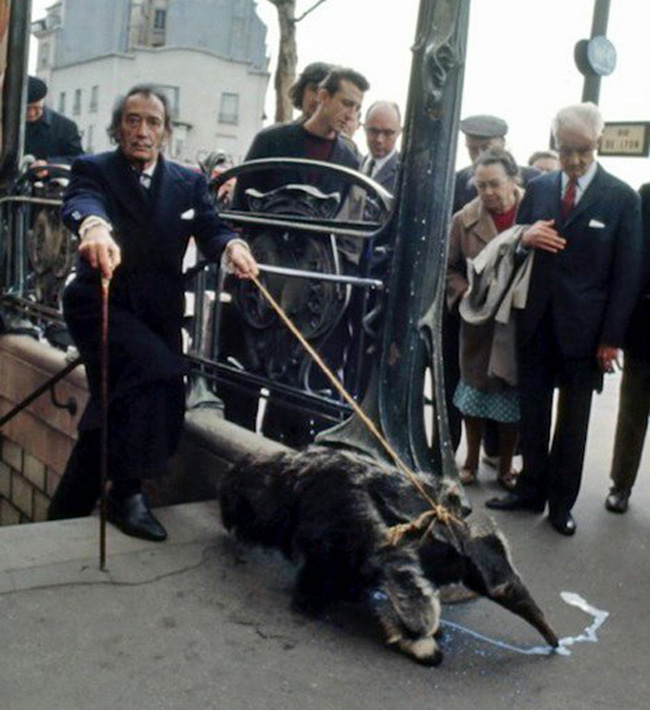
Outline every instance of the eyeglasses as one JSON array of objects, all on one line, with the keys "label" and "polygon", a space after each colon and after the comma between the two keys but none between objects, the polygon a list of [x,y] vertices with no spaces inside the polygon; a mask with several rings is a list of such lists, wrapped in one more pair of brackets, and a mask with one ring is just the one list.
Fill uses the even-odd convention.
[{"label": "eyeglasses", "polygon": [[567,157],[571,156],[575,154],[579,157],[587,157],[596,150],[596,146],[586,147],[564,146],[559,146],[558,149],[559,155],[563,157]]},{"label": "eyeglasses", "polygon": [[483,182],[475,182],[475,186],[478,191],[482,192],[488,189],[496,190],[509,181],[506,179],[496,179]]},{"label": "eyeglasses", "polygon": [[372,137],[378,137],[383,136],[387,138],[392,138],[397,135],[397,131],[393,129],[382,129],[371,127],[365,127],[365,130],[368,135]]}]

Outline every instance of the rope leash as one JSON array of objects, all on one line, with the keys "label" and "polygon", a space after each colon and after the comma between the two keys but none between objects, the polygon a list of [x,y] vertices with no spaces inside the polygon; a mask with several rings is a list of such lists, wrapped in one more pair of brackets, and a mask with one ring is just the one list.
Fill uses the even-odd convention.
[{"label": "rope leash", "polygon": [[431,508],[414,521],[389,528],[387,532],[387,543],[395,546],[410,533],[420,532],[426,526],[428,530],[436,520],[446,525],[453,523],[461,523],[447,508],[433,500],[426,491],[416,476],[402,460],[398,454],[359,405],[343,386],[314,349],[303,336],[281,307],[258,278],[253,276],[251,279],[269,304],[287,327],[313,359],[321,370],[337,391],[349,405],[386,452],[399,470],[406,475],[412,484]]}]

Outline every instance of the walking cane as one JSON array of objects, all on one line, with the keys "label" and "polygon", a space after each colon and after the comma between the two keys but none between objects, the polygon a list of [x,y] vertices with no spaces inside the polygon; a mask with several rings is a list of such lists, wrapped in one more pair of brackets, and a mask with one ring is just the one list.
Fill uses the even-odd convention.
[{"label": "walking cane", "polygon": [[110,277],[101,277],[101,332],[100,355],[100,406],[101,422],[100,461],[100,570],[105,572],[106,564],[106,533],[107,499],[108,459],[108,326]]}]

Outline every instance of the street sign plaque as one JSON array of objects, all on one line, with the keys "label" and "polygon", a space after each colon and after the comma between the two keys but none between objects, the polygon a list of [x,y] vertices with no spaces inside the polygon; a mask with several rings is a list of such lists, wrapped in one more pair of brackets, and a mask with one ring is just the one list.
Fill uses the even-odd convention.
[{"label": "street sign plaque", "polygon": [[607,122],[605,126],[598,152],[602,156],[637,157],[647,157],[649,151],[650,123],[644,122]]}]

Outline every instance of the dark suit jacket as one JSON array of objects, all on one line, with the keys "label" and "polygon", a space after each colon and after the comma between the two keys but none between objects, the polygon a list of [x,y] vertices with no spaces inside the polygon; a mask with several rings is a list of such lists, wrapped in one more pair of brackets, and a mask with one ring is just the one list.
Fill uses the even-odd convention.
[{"label": "dark suit jacket", "polygon": [[641,186],[639,193],[641,198],[643,235],[643,262],[640,293],[629,323],[624,346],[625,352],[650,363],[650,183]]},{"label": "dark suit jacket", "polygon": [[[253,176],[243,175],[238,178],[233,204],[236,209],[247,209],[245,192],[250,186],[264,193],[287,184],[312,184],[325,193],[340,192],[343,199],[347,190],[346,183],[331,175],[311,173],[303,170],[278,170],[258,173]],[[306,132],[300,122],[271,126],[263,130],[256,135],[246,156],[245,161],[275,157],[306,158],[305,140]],[[348,167],[354,169],[358,169],[358,161],[342,137],[338,136],[328,162]]]},{"label": "dark suit jacket", "polygon": [[622,345],[627,324],[637,296],[640,272],[641,236],[640,203],[638,195],[627,185],[598,166],[596,175],[576,206],[563,223],[560,210],[561,175],[559,171],[544,175],[530,183],[517,216],[518,224],[531,224],[538,220],[554,219],[558,231],[567,241],[567,247],[557,254],[536,250],[526,307],[519,320],[518,330],[521,345],[529,342],[547,309],[551,309],[553,325],[562,355],[571,358],[587,358],[595,356],[599,343],[617,347]]},{"label": "dark suit jacket", "polygon": [[399,168],[399,156],[396,151],[390,158],[380,169],[373,178],[379,184],[393,195],[395,191]]},{"label": "dark suit jacket", "polygon": [[[456,173],[455,178],[452,216],[479,195],[472,181],[474,171],[473,166],[467,166]],[[542,175],[541,171],[533,167],[523,166],[519,166],[519,170],[521,181],[521,185],[526,189],[529,183],[534,179]]]},{"label": "dark suit jacket", "polygon": [[46,107],[42,117],[34,122],[25,122],[25,144],[24,151],[25,155],[32,155],[38,159],[48,159],[53,162],[71,162],[71,159],[83,153],[79,131],[75,122]]},{"label": "dark suit jacket", "polygon": [[[181,272],[183,256],[191,234],[195,237],[202,251],[208,258],[217,259],[228,241],[235,236],[218,218],[209,202],[206,179],[200,173],[159,158],[149,192],[140,186],[136,174],[119,149],[113,152],[79,158],[73,163],[70,182],[64,194],[62,213],[65,224],[75,233],[87,215],[98,215],[113,225],[115,238],[122,250],[122,263],[115,271],[110,288],[111,320],[110,327],[111,341],[119,342],[118,364],[113,373],[123,389],[145,382],[179,375],[184,367],[180,354],[184,288]],[[64,315],[72,336],[90,370],[97,366],[100,304],[99,272],[79,258],[75,278],[64,291]]]}]

